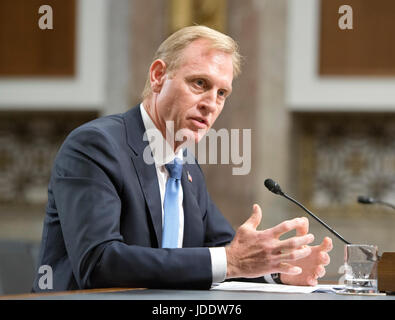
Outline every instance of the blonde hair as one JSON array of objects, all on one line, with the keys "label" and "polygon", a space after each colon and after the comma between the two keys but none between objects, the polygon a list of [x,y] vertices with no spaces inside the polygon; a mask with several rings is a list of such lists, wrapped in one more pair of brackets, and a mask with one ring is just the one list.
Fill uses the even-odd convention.
[{"label": "blonde hair", "polygon": [[[201,38],[210,40],[211,44],[211,48],[223,51],[232,55],[233,67],[233,75],[235,79],[241,73],[241,58],[238,45],[232,38],[220,32],[205,26],[188,26],[190,27],[185,27],[177,31],[168,37],[159,47],[154,56],[153,61],[160,59],[164,61],[166,65],[166,72],[170,73],[176,70],[179,66],[182,51],[192,42]],[[151,93],[150,73],[148,71],[148,75],[142,95],[143,100],[148,97]]]}]

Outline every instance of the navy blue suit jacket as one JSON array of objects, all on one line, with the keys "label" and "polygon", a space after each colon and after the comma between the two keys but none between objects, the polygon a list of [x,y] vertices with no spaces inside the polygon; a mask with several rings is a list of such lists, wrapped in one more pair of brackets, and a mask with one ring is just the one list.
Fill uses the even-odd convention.
[{"label": "navy blue suit jacket", "polygon": [[[162,214],[159,188],[155,166],[146,164],[143,159],[143,152],[149,143],[142,138],[145,130],[138,105],[125,113],[99,118],[83,125],[71,132],[61,147],[55,159],[48,190],[48,199],[38,266],[49,265],[53,271],[53,291],[101,287],[193,288],[206,289],[212,285],[211,259],[208,247],[223,246],[232,240],[235,232],[213,203],[207,191],[202,171],[198,164],[184,164],[182,177],[184,218],[184,231],[183,248],[173,249],[160,249],[162,234]],[[37,272],[32,291],[41,291],[38,284],[42,274]],[[187,171],[193,179],[191,183],[187,176]]]}]

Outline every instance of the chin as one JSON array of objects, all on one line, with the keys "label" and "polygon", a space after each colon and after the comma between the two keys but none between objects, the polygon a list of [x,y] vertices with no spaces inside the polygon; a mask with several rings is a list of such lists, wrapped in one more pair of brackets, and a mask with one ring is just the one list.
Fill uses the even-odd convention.
[{"label": "chin", "polygon": [[197,143],[198,139],[198,132],[185,128],[178,130],[176,134],[176,141],[178,141],[182,142],[182,144],[186,146],[192,144]]},{"label": "chin", "polygon": [[202,132],[195,132],[194,139],[194,140],[196,144],[200,142],[203,137],[205,136],[206,132],[206,131]]},{"label": "chin", "polygon": [[188,137],[188,143],[191,143],[198,144],[203,137],[204,136],[204,132],[203,135],[201,132],[191,131],[190,135]]},{"label": "chin", "polygon": [[206,135],[207,131],[206,129],[201,129],[197,130],[191,130],[189,131],[189,135],[188,139],[194,141],[195,144],[199,143],[202,138]]},{"label": "chin", "polygon": [[189,128],[185,128],[180,130],[179,130],[176,135],[176,140],[179,141],[184,141],[181,143],[185,146],[196,144],[198,144],[200,140],[204,137],[207,132],[208,131],[203,129],[195,130]]}]

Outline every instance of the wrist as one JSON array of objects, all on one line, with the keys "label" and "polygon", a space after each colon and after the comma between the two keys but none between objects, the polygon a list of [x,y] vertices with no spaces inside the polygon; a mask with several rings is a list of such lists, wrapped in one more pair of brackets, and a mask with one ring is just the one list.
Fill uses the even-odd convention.
[{"label": "wrist", "polygon": [[232,253],[231,248],[228,246],[226,246],[225,249],[227,263],[226,278],[228,279],[237,277],[237,265],[236,261],[237,261]]}]

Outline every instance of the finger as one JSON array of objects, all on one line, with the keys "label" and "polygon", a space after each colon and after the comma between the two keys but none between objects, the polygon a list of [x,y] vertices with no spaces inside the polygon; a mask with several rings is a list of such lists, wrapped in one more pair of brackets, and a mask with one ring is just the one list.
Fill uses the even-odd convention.
[{"label": "finger", "polygon": [[331,251],[333,247],[332,240],[331,238],[327,237],[326,236],[320,245],[320,250],[327,252]]},{"label": "finger", "polygon": [[296,229],[296,236],[300,236],[305,235],[308,233],[309,227],[309,220],[305,217],[303,217],[299,219],[301,219],[301,223]]},{"label": "finger", "polygon": [[318,283],[317,279],[313,276],[309,276],[308,278],[307,276],[307,281],[308,285],[312,286],[316,286]]},{"label": "finger", "polygon": [[248,226],[255,229],[257,228],[261,221],[262,216],[262,212],[260,206],[256,204],[254,204],[252,213],[249,219],[242,225],[247,226]]},{"label": "finger", "polygon": [[278,270],[277,272],[286,274],[295,275],[299,274],[303,271],[302,270],[300,267],[294,266],[290,264],[282,262],[278,264],[277,270]]},{"label": "finger", "polygon": [[282,235],[292,230],[296,229],[303,230],[304,226],[305,226],[306,222],[304,219],[300,218],[296,218],[294,219],[285,221],[270,229],[273,234],[274,237],[278,238]]},{"label": "finger", "polygon": [[283,261],[293,261],[301,259],[306,257],[310,255],[311,253],[311,247],[307,246],[303,246],[301,249],[294,250],[286,252],[287,253],[282,253],[275,258],[276,260]]},{"label": "finger", "polygon": [[314,241],[314,235],[312,234],[308,234],[306,235],[297,237],[293,237],[285,240],[280,241],[279,248],[281,250],[293,249],[298,248],[302,246],[306,245]]},{"label": "finger", "polygon": [[330,258],[328,254],[326,252],[322,251],[321,250],[319,257],[318,264],[320,264],[324,266],[328,265],[330,262]]},{"label": "finger", "polygon": [[316,278],[320,278],[324,276],[326,272],[324,267],[321,265],[317,267],[315,273]]}]

